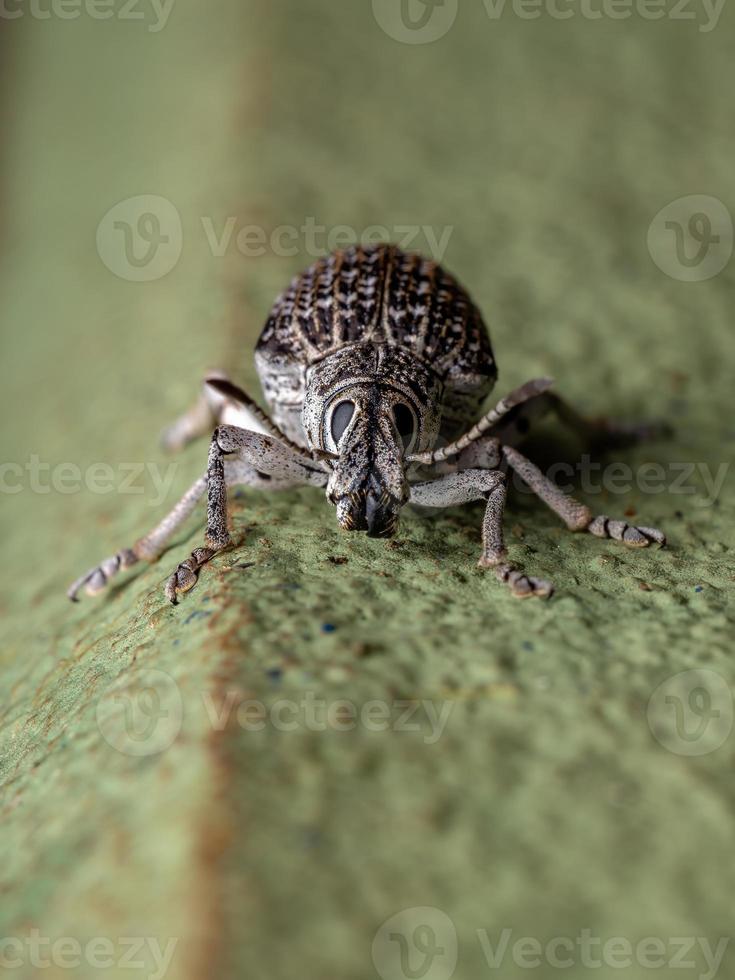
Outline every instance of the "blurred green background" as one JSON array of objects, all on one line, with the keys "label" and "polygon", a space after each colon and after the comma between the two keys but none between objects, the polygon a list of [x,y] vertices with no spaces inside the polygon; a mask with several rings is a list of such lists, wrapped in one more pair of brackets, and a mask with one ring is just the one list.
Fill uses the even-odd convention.
[{"label": "blurred green background", "polygon": [[[76,4],[6,3],[0,16],[2,379],[2,581],[0,591],[0,953],[9,976],[130,976],[123,939],[138,937],[136,976],[471,980],[486,976],[650,977],[653,967],[684,977],[732,976],[733,745],[733,366],[733,12],[703,3],[507,4],[449,0],[435,7],[416,0],[241,0]],[[277,292],[327,245],[377,228],[436,254],[465,282],[487,315],[500,367],[499,394],[535,375],[553,374],[559,391],[590,414],[670,419],[675,438],[616,455],[636,475],[646,463],[664,467],[663,493],[634,480],[630,492],[579,492],[594,509],[662,527],[672,542],[665,552],[638,553],[565,531],[542,505],[519,493],[507,516],[512,555],[558,587],[552,602],[519,603],[476,568],[481,508],[454,510],[433,519],[407,513],[395,547],[342,533],[319,493],[239,494],[232,509],[238,549],[217,559],[178,609],[164,603],[164,577],[202,538],[201,510],[159,563],[121,578],[107,596],[71,607],[63,592],[73,577],[147,530],[205,466],[205,442],[169,459],[158,448],[158,431],[193,400],[205,369],[219,364],[256,389],[251,349]],[[580,456],[552,427],[539,449],[546,460]],[[493,967],[488,945],[506,949]]]}]

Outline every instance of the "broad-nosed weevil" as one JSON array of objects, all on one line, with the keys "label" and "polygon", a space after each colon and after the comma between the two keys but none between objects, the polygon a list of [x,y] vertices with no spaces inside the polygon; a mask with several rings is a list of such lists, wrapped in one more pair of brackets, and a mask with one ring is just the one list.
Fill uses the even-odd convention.
[{"label": "broad-nosed weevil", "polygon": [[154,561],[205,492],[208,497],[206,542],[176,568],[165,586],[169,601],[195,586],[201,566],[231,544],[227,516],[227,487],[241,485],[271,491],[303,484],[324,488],[342,529],[384,539],[394,535],[405,503],[438,509],[478,500],[485,501],[480,567],[492,569],[517,597],[551,596],[553,584],[528,574],[508,562],[502,529],[509,469],[513,471],[574,531],[584,531],[638,548],[666,543],[662,531],[596,515],[565,493],[515,447],[534,419],[550,410],[584,437],[610,442],[632,440],[652,433],[650,428],[586,421],[550,390],[550,379],[530,380],[485,412],[482,407],[497,378],[496,363],[483,317],[465,290],[437,263],[388,245],[339,250],[298,276],[276,302],[255,349],[255,364],[271,414],[267,415],[250,396],[219,373],[210,376],[196,405],[164,433],[164,446],[174,450],[203,434],[212,434],[207,469],[163,520],[130,548],[123,549],[79,578],[67,592],[73,601],[83,586],[90,595],[100,592],[117,572],[141,560]]}]

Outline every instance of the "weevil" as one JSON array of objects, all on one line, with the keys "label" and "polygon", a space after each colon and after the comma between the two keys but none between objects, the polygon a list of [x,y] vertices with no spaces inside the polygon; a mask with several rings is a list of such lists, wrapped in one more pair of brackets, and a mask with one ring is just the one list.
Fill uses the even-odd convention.
[{"label": "weevil", "polygon": [[164,591],[172,603],[196,584],[201,567],[230,544],[226,489],[237,484],[272,492],[303,484],[323,489],[342,529],[382,539],[395,535],[403,505],[442,508],[484,500],[479,566],[492,570],[516,597],[551,596],[554,586],[510,563],[504,542],[503,521],[509,473],[513,471],[574,531],[583,531],[636,548],[666,544],[663,532],[598,515],[565,493],[516,448],[534,419],[550,411],[585,438],[610,443],[629,441],[652,434],[647,427],[586,420],[551,390],[550,379],[534,379],[508,394],[489,410],[483,410],[498,375],[489,334],[480,312],[464,288],[436,262],[389,245],[342,249],[315,263],[295,279],[275,303],[255,348],[255,362],[270,415],[222,372],[211,373],[196,404],[164,433],[164,446],[176,450],[200,435],[211,434],[207,469],[163,520],[130,548],[124,548],[79,578],[67,592],[73,601],[83,587],[89,595],[101,592],[116,573],[142,560],[155,561],[202,496],[208,495],[206,539],[169,577]]}]

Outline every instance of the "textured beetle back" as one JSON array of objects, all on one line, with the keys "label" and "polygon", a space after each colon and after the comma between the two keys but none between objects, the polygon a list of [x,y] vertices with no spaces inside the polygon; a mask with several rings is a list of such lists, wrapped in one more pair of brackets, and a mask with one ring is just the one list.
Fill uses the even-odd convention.
[{"label": "textured beetle back", "polygon": [[277,417],[292,414],[303,398],[306,370],[312,364],[349,345],[369,343],[402,347],[433,370],[444,386],[444,414],[458,421],[471,418],[494,384],[497,372],[489,337],[481,314],[464,289],[438,263],[415,254],[407,254],[391,244],[366,247],[353,247],[320,260],[295,279],[275,304],[256,348],[256,363],[266,396]]}]

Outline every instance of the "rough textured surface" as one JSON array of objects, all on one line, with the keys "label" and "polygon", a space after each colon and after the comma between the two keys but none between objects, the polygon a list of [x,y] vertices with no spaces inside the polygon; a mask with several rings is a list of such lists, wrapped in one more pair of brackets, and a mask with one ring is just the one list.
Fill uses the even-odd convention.
[{"label": "rough textured surface", "polygon": [[[141,22],[23,19],[3,25],[14,55],[4,70],[3,230],[3,461],[113,465],[118,493],[68,492],[69,482],[39,493],[50,474],[5,477],[22,492],[4,494],[0,735],[1,820],[0,937],[126,937],[178,938],[168,977],[373,978],[371,943],[380,924],[404,907],[438,906],[455,922],[461,948],[455,977],[527,975],[509,956],[501,971],[488,970],[476,930],[525,936],[660,937],[728,935],[733,884],[733,734],[696,757],[659,716],[670,751],[653,738],[646,708],[657,686],[677,672],[704,667],[719,675],[731,708],[735,504],[730,473],[711,507],[699,478],[694,493],[581,494],[591,506],[666,529],[670,550],[640,553],[566,532],[549,512],[520,494],[510,513],[512,552],[560,590],[552,602],[519,603],[476,567],[481,509],[406,519],[396,546],[341,534],[317,491],[239,498],[233,515],[238,549],[215,560],[190,600],[169,609],[161,591],[166,574],[201,540],[196,520],[159,564],[128,576],[103,599],[71,608],[62,595],[71,577],[147,529],[164,511],[151,476],[135,480],[142,494],[121,493],[122,463],[174,464],[169,502],[204,468],[202,443],[170,462],[157,449],[157,431],[188,404],[204,367],[224,363],[252,386],[251,347],[276,294],[312,257],[302,235],[294,256],[245,257],[232,240],[221,258],[207,242],[231,215],[242,226],[325,225],[454,228],[444,260],[467,284],[489,321],[500,370],[499,394],[530,377],[552,374],[566,397],[593,413],[671,418],[677,429],[672,442],[619,454],[626,464],[696,462],[716,470],[732,459],[732,264],[703,284],[674,281],[653,265],[645,240],[653,216],[672,199],[705,192],[733,207],[732,10],[706,35],[692,21],[489,20],[481,3],[462,4],[452,32],[435,44],[404,46],[380,31],[368,3],[224,1],[214,19],[192,2],[179,0],[165,29],[153,34]],[[116,201],[144,193],[165,195],[182,215],[185,248],[175,270],[153,283],[124,282],[104,267],[95,249],[96,224]],[[422,731],[314,731],[300,708],[294,725],[211,724],[211,710],[228,699],[387,702],[419,699],[450,716],[435,740],[424,707]],[[179,735],[165,751],[140,757],[110,747],[125,731],[124,709],[153,684]],[[651,975],[639,966],[593,970],[595,977]],[[541,967],[536,975],[587,975],[580,961],[567,971]],[[733,975],[735,953],[729,949],[719,975]],[[700,955],[681,977],[707,973]]]}]

